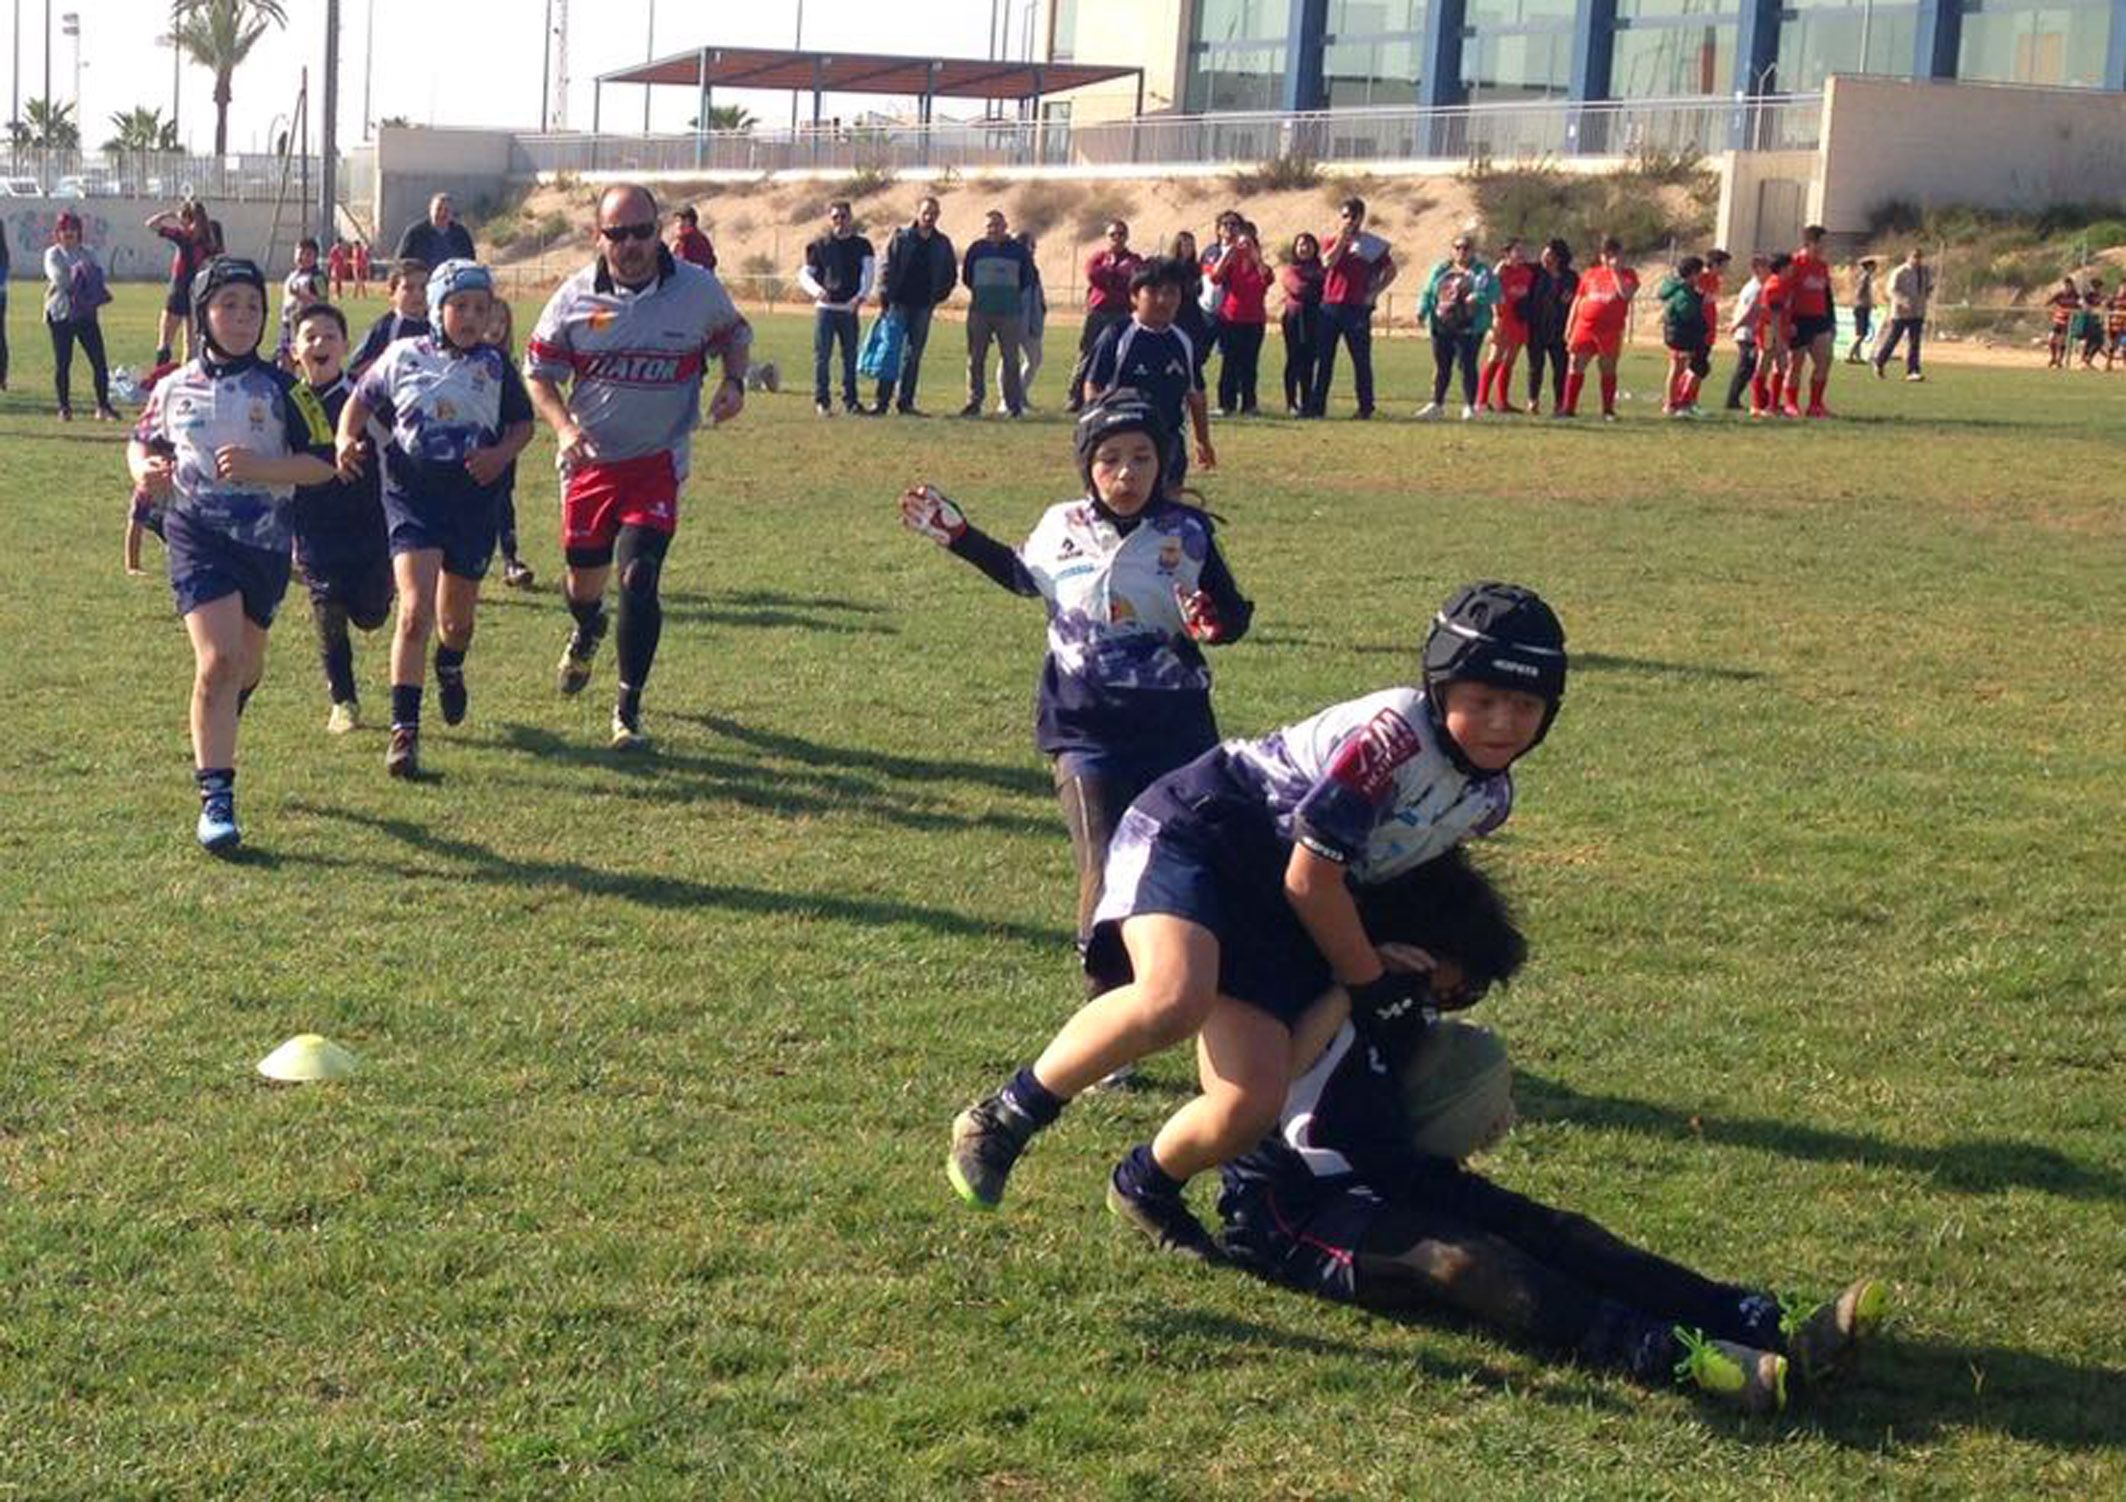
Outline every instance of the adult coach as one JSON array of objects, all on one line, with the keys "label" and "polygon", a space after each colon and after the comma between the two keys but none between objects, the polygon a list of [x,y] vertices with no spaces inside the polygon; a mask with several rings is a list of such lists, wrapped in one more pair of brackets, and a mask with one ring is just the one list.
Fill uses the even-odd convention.
[{"label": "adult coach", "polygon": [[416,260],[431,268],[451,259],[477,260],[472,238],[467,229],[454,218],[454,202],[448,193],[437,193],[430,200],[427,217],[409,224],[399,240],[395,256],[400,260]]},{"label": "adult coach", "polygon": [[595,650],[608,629],[603,599],[609,572],[620,569],[616,653],[620,672],[610,741],[616,749],[645,748],[640,702],[661,632],[659,574],[673,532],[708,356],[720,358],[723,374],[708,408],[711,421],[720,425],[742,411],[752,331],[714,273],[676,260],[658,238],[659,213],[652,193],[638,184],[608,187],[597,208],[598,258],[561,283],[541,315],[528,343],[524,372],[535,409],[554,432],[563,487],[564,590],[575,623],[559,666],[559,689],[573,695],[588,685]]},{"label": "adult coach", "polygon": [[1371,348],[1374,302],[1398,274],[1389,244],[1379,236],[1365,230],[1366,204],[1355,195],[1342,201],[1338,228],[1321,249],[1325,273],[1322,309],[1324,336],[1317,367],[1313,406],[1317,416],[1324,415],[1333,381],[1338,341],[1351,352],[1357,419],[1370,419],[1375,408]]},{"label": "adult coach", "polygon": [[921,415],[915,405],[921,363],[935,309],[949,299],[958,283],[959,260],[951,241],[937,227],[941,204],[935,196],[920,199],[913,222],[898,229],[889,241],[878,291],[880,309],[897,313],[903,325],[904,341],[896,379],[879,381],[875,411],[883,414],[889,406],[900,415]]}]

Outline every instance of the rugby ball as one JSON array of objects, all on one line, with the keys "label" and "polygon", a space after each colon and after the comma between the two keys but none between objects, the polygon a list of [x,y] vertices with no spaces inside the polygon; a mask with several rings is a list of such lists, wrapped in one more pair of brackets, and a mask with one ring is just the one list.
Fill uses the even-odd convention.
[{"label": "rugby ball", "polygon": [[1403,1069],[1399,1081],[1411,1133],[1411,1146],[1420,1154],[1461,1160],[1467,1158],[1500,1140],[1514,1122],[1510,1064],[1504,1042],[1487,1028],[1445,1019],[1429,1030]]}]

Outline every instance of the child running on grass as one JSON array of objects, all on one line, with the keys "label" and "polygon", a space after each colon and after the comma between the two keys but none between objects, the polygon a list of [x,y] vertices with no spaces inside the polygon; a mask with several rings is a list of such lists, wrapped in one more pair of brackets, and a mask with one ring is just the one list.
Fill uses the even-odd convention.
[{"label": "child running on grass", "polygon": [[[350,624],[367,633],[381,628],[391,609],[395,587],[378,471],[364,446],[362,471],[351,479],[338,473],[326,483],[298,488],[291,511],[296,567],[308,591],[330,703],[326,730],[339,736],[360,727],[360,714]],[[299,313],[294,330],[294,352],[306,384],[334,426],[342,416],[352,390],[342,371],[349,340],[344,313],[331,303],[317,303]]]},{"label": "child running on grass", "polygon": [[266,278],[254,262],[216,257],[200,271],[191,290],[196,356],[156,385],[128,446],[128,466],[135,484],[151,503],[163,503],[169,577],[196,656],[190,715],[196,782],[201,802],[196,839],[212,853],[232,851],[242,839],[235,806],[235,757],[239,716],[262,676],[268,632],[290,576],[290,552],[284,512],[292,487],[329,479],[330,422],[308,389],[257,357],[267,320]]},{"label": "child running on grass", "polygon": [[506,471],[533,435],[530,397],[513,363],[486,340],[494,282],[486,266],[455,258],[437,267],[428,281],[428,317],[434,333],[392,342],[356,387],[341,414],[337,438],[341,473],[353,479],[364,467],[363,434],[373,416],[391,431],[384,454],[383,497],[397,587],[398,617],[392,652],[392,733],[385,760],[388,775],[408,779],[419,775],[419,735],[428,639],[438,634],[434,663],[445,724],[460,724],[470,703],[463,666],[472,640],[479,587],[495,551],[499,486]]},{"label": "child running on grass", "polygon": [[1637,271],[1623,264],[1623,246],[1614,236],[1601,241],[1599,263],[1580,276],[1577,294],[1569,312],[1567,345],[1573,361],[1566,382],[1563,403],[1555,416],[1575,418],[1588,365],[1598,364],[1603,419],[1617,421],[1618,362],[1630,304],[1640,285]]},{"label": "child running on grass", "polygon": [[[1680,1383],[1750,1413],[1776,1412],[1786,1405],[1790,1379],[1813,1389],[1843,1373],[1888,1309],[1887,1287],[1864,1278],[1815,1308],[1743,1285],[1718,1281],[1625,1242],[1591,1220],[1511,1192],[1456,1161],[1479,1144],[1477,1133],[1427,1130],[1423,1081],[1454,1057],[1458,1039],[1489,1035],[1415,1013],[1404,1028],[1367,1030],[1353,1024],[1348,998],[1317,968],[1325,992],[1295,1023],[1295,1077],[1273,1131],[1223,1169],[1219,1205],[1225,1254],[1240,1266],[1270,1281],[1400,1318],[1446,1310],[1546,1351],[1656,1387]],[[1433,1010],[1460,1010],[1518,970],[1527,948],[1502,898],[1458,850],[1358,894],[1368,935],[1428,963],[1426,998]],[[1511,1122],[1508,1095],[1493,1128]]]},{"label": "child running on grass", "polygon": [[1562,701],[1566,670],[1564,634],[1551,608],[1525,587],[1485,582],[1460,589],[1436,615],[1422,651],[1422,686],[1393,688],[1332,707],[1260,740],[1228,742],[1157,782],[1128,810],[1116,832],[1088,949],[1087,969],[1115,986],[1079,1010],[1038,1058],[954,1121],[947,1175],[962,1198],[982,1208],[998,1206],[1015,1160],[1076,1095],[1120,1066],[1195,1036],[1203,1091],[1113,1169],[1106,1203],[1116,1215],[1164,1248],[1206,1260],[1218,1253],[1182,1197],[1188,1179],[1249,1149],[1274,1125],[1291,1075],[1292,1026],[1319,993],[1314,967],[1324,960],[1365,1026],[1391,1026],[1417,1008],[1425,976],[1369,940],[1353,892],[1386,881],[1504,823],[1513,802],[1512,764],[1543,740]]},{"label": "child running on grass", "polygon": [[1218,744],[1210,700],[1211,674],[1201,646],[1235,642],[1248,631],[1253,607],[1240,593],[1203,511],[1166,495],[1161,480],[1172,437],[1161,414],[1140,395],[1124,389],[1088,406],[1077,423],[1075,446],[1082,497],[1051,507],[1016,553],[970,524],[957,505],[929,485],[914,486],[899,499],[903,522],[1017,595],[1043,598],[1049,614],[1049,647],[1037,689],[1036,744],[1050,759],[1079,874],[1077,933],[1081,951],[1088,938],[1114,829],[1131,802],[1155,780]]}]

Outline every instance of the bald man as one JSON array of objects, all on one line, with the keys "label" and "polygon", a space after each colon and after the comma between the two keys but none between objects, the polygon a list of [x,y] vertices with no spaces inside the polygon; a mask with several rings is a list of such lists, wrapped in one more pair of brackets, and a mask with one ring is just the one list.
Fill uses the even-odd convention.
[{"label": "bald man", "polygon": [[396,254],[400,260],[416,260],[432,268],[449,259],[476,259],[474,244],[467,228],[455,219],[453,200],[449,194],[440,192],[431,197],[427,217],[410,224],[401,237]]},{"label": "bald man", "polygon": [[742,411],[752,331],[713,271],[676,260],[658,237],[660,216],[652,193],[638,184],[607,188],[597,207],[598,257],[560,284],[541,315],[527,345],[525,373],[534,408],[555,433],[562,484],[566,598],[574,623],[559,668],[559,690],[574,695],[588,685],[598,644],[607,632],[605,596],[608,579],[617,569],[616,650],[619,677],[610,743],[617,749],[647,749],[641,718],[642,695],[661,634],[659,576],[677,521],[678,498],[688,472],[691,438],[700,421],[702,384],[710,356],[720,360],[722,375],[709,404],[710,422],[721,425]]}]

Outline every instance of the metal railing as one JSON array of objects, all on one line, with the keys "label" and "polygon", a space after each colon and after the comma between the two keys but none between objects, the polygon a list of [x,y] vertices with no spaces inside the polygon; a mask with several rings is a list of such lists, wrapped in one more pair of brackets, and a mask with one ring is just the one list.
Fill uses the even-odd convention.
[{"label": "metal railing", "polygon": [[306,180],[313,190],[320,179],[320,159],[264,153],[234,153],[221,157],[152,152],[100,153],[0,146],[0,199],[25,196],[70,199],[137,197],[175,201],[187,195],[208,202],[267,202],[285,193],[290,202],[300,199]]},{"label": "metal railing", "polygon": [[1794,94],[1741,99],[1706,98],[1612,101],[1517,101],[1431,109],[1408,108],[1307,113],[1164,115],[1076,125],[1058,121],[1006,119],[902,126],[822,127],[671,135],[607,134],[520,135],[514,139],[512,175],[546,172],[714,172],[964,170],[1025,167],[1235,165],[1292,156],[1330,163],[1561,157],[1814,148],[1820,140],[1821,94]]}]

